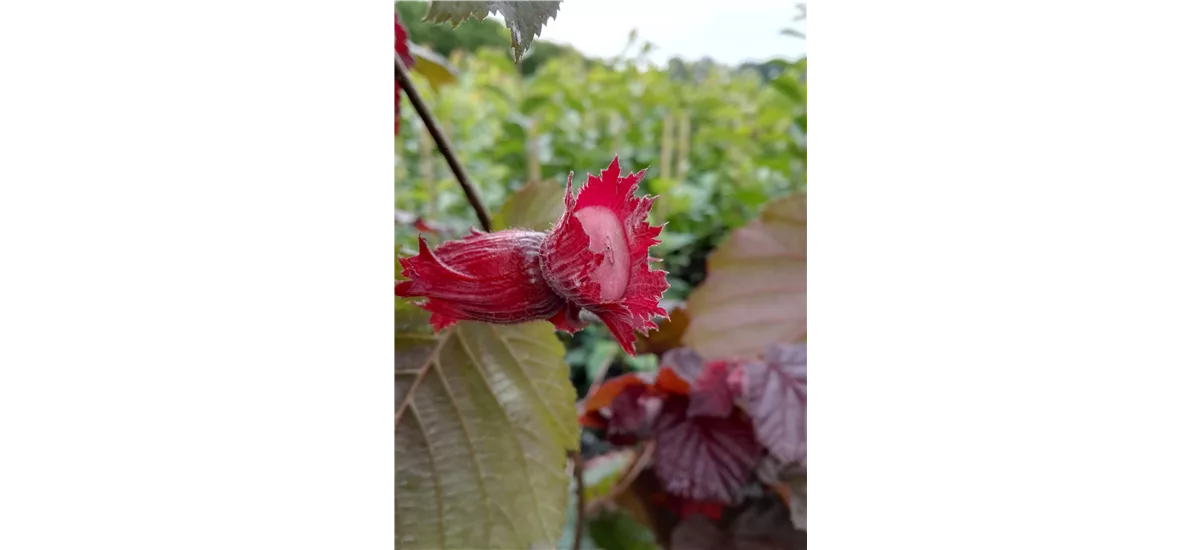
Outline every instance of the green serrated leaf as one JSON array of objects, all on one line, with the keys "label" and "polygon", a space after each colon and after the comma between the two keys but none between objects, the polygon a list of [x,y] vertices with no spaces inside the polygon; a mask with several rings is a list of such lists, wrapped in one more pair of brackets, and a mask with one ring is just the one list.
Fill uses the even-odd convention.
[{"label": "green serrated leaf", "polygon": [[514,61],[519,61],[548,20],[556,16],[562,0],[553,1],[432,1],[424,20],[436,23],[449,22],[454,26],[469,18],[483,20],[490,14],[497,14],[503,17],[511,35],[511,42],[514,54]]},{"label": "green serrated leaf", "polygon": [[545,181],[528,183],[512,195],[501,207],[494,217],[493,224],[498,229],[503,229],[520,227],[537,231],[548,230],[561,216],[564,210],[564,199],[565,185],[554,181]]},{"label": "green serrated leaf", "polygon": [[410,304],[396,303],[396,489],[396,549],[524,548],[555,543],[562,531],[567,503],[566,451],[579,449],[579,428],[575,418],[574,393],[562,360],[564,350],[547,321],[503,326],[462,321],[435,334],[428,323],[430,314]]}]

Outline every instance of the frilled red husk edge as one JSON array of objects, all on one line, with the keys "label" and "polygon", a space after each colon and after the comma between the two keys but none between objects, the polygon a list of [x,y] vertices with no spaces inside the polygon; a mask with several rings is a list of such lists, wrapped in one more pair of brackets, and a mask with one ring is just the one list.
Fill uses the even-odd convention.
[{"label": "frilled red husk edge", "polygon": [[[615,158],[599,177],[589,174],[577,197],[572,194],[572,182],[569,174],[564,201],[566,207],[564,213],[542,244],[542,271],[549,286],[570,302],[595,314],[609,329],[627,353],[634,354],[635,331],[645,334],[656,326],[652,319],[657,315],[668,316],[658,303],[668,286],[665,271],[650,268],[649,248],[660,242],[657,238],[663,226],[651,226],[646,219],[656,197],[634,197],[636,187],[645,174],[645,169],[621,178],[619,158]],[[628,278],[622,280],[617,268],[628,265]]]}]

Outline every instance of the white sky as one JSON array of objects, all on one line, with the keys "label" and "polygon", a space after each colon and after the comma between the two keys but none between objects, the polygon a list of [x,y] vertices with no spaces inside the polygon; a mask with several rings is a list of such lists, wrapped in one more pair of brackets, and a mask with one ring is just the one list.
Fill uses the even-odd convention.
[{"label": "white sky", "polygon": [[650,52],[650,61],[661,65],[675,55],[692,62],[708,56],[719,62],[732,65],[745,61],[762,61],[777,57],[796,58],[806,53],[806,40],[779,34],[783,28],[805,29],[804,22],[791,21],[798,13],[795,0],[681,1],[677,0],[564,0],[556,17],[547,23],[539,38],[569,44],[589,56],[608,57],[618,55],[626,46],[630,30],[638,29],[638,46],[649,40],[656,48]]}]

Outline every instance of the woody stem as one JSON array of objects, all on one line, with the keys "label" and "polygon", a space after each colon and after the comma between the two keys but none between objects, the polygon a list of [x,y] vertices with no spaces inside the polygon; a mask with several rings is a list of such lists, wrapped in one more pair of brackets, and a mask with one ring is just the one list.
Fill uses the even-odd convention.
[{"label": "woody stem", "polygon": [[490,216],[475,187],[467,175],[459,159],[454,152],[445,134],[434,118],[431,112],[417,91],[400,56],[396,53],[395,58],[396,78],[434,140],[437,147],[444,157],[464,192],[468,201],[474,210],[484,231],[491,231]]}]

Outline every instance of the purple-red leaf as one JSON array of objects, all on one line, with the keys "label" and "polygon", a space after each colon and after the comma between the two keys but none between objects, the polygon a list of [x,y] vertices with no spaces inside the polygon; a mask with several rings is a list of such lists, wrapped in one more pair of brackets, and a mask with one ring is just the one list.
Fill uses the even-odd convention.
[{"label": "purple-red leaf", "polygon": [[733,412],[734,394],[727,382],[730,370],[729,363],[722,361],[715,361],[707,364],[693,385],[689,403],[688,416],[693,417],[698,416],[727,417]]},{"label": "purple-red leaf", "polygon": [[660,368],[673,370],[678,376],[692,385],[702,372],[704,368],[704,359],[694,350],[690,348],[677,348],[668,351],[662,355],[660,363]]},{"label": "purple-red leaf", "polygon": [[758,356],[770,342],[798,342],[806,339],[806,302],[807,298],[806,259],[806,194],[796,194],[776,201],[764,208],[759,219],[731,232],[730,237],[708,256],[706,279],[688,298],[689,323],[682,340],[684,345],[695,348],[702,356],[711,359],[748,358]]},{"label": "purple-red leaf", "polygon": [[[407,32],[405,28],[401,23],[398,14],[395,14],[395,51],[401,58],[406,67],[412,67],[415,61],[410,52],[407,43]],[[399,128],[400,99],[401,89],[398,79],[395,82],[395,133],[398,134]]]},{"label": "purple-red leaf", "polygon": [[753,419],[755,432],[770,453],[785,463],[793,462],[806,466],[806,421],[807,375],[806,343],[791,345],[771,344],[768,348],[763,360],[746,363],[742,368],[745,402],[747,410]]},{"label": "purple-red leaf", "polygon": [[762,448],[755,437],[753,427],[740,413],[725,418],[705,417],[688,418],[688,398],[671,397],[665,400],[655,422],[655,473],[666,490],[686,498],[701,500],[716,500],[728,503],[737,502],[742,487],[748,480],[762,452]]},{"label": "purple-red leaf", "polygon": [[611,415],[608,425],[608,431],[617,434],[640,433],[647,424],[648,417],[647,410],[642,403],[642,399],[647,393],[647,385],[632,385],[627,387],[613,399],[610,408]]},{"label": "purple-red leaf", "polygon": [[689,394],[690,400],[688,416],[702,416],[725,417],[732,413],[735,394],[728,382],[733,366],[724,361],[706,362],[695,350],[688,348],[678,348],[667,351],[662,357],[660,371],[672,371],[689,384],[690,388]]}]

